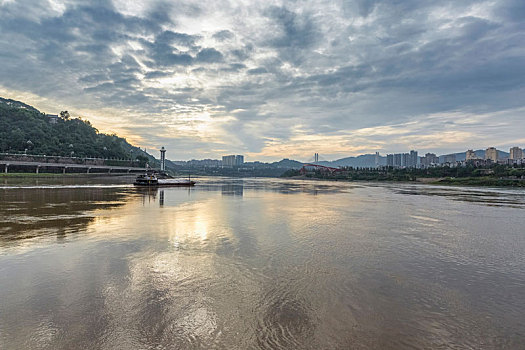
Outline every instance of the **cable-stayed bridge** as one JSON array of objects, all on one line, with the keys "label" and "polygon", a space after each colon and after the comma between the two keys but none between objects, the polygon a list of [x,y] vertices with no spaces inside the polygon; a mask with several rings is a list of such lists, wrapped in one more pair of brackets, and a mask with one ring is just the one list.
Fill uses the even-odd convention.
[{"label": "cable-stayed bridge", "polygon": [[311,164],[317,164],[323,162],[330,162],[330,161],[323,157],[318,154],[320,153],[313,153],[315,154],[311,157],[307,159],[306,163]]},{"label": "cable-stayed bridge", "polygon": [[326,171],[332,173],[337,172],[342,170],[339,168],[332,167],[319,164],[317,163],[324,162],[328,162],[324,158],[319,156],[319,153],[314,153],[314,156],[307,161],[307,162],[302,165],[304,166],[300,169],[301,173],[306,173],[309,169],[310,168],[317,170]]}]

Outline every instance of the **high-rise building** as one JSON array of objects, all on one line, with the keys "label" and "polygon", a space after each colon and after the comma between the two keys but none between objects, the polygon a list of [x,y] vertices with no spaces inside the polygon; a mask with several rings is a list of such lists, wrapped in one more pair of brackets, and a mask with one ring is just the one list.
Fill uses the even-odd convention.
[{"label": "high-rise building", "polygon": [[407,166],[410,167],[414,168],[418,167],[418,152],[413,150],[411,150],[409,156],[409,161],[407,162]]},{"label": "high-rise building", "polygon": [[421,166],[423,167],[427,167],[438,164],[439,162],[439,157],[435,156],[437,155],[432,153],[428,153],[423,157],[421,159]]},{"label": "high-rise building", "polygon": [[387,154],[387,166],[394,166],[394,155],[392,154]]},{"label": "high-rise building", "polygon": [[[389,154],[387,156],[387,166],[402,167],[418,167],[418,152],[413,150],[409,153]],[[377,153],[376,157],[379,162],[379,156]]]},{"label": "high-rise building", "polygon": [[454,154],[450,154],[443,156],[443,163],[446,163],[451,164],[456,163],[456,155]]},{"label": "high-rise building", "polygon": [[240,166],[240,165],[244,164],[244,156],[242,155],[236,155],[235,158],[235,164],[236,166]]},{"label": "high-rise building", "polygon": [[233,167],[235,163],[235,155],[230,155],[226,156],[223,156],[222,159],[222,166],[225,167]]},{"label": "high-rise building", "polygon": [[478,159],[478,157],[474,151],[472,150],[467,150],[466,153],[466,161]]},{"label": "high-rise building", "polygon": [[514,147],[510,148],[510,154],[509,159],[514,160],[518,160],[523,159],[523,151],[521,148],[517,147]]},{"label": "high-rise building", "polygon": [[402,165],[402,154],[394,154],[394,162],[393,166],[396,167],[401,167]]},{"label": "high-rise building", "polygon": [[486,150],[485,155],[485,159],[488,160],[492,160],[493,162],[497,162],[498,158],[498,153],[495,147],[490,147]]},{"label": "high-rise building", "polygon": [[242,155],[228,155],[222,157],[222,166],[225,167],[230,167],[239,166],[243,164],[244,164],[244,156]]}]

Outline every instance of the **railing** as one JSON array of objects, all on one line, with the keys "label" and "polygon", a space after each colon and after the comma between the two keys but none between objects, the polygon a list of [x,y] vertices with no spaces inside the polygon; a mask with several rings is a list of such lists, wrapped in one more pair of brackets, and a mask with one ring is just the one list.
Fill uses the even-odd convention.
[{"label": "railing", "polygon": [[130,166],[139,167],[140,165],[139,161],[129,159],[109,158],[76,157],[52,156],[45,155],[27,154],[5,153],[0,153],[0,160],[22,161],[29,162],[52,163],[70,164],[93,165],[122,166]]}]

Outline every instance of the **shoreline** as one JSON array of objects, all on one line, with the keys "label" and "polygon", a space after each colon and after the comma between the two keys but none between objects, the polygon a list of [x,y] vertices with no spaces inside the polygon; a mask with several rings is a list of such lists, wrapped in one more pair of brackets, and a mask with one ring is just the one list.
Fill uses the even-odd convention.
[{"label": "shoreline", "polygon": [[3,178],[5,179],[10,178],[84,178],[107,177],[113,177],[117,178],[122,177],[135,177],[137,174],[119,173],[110,174],[106,173],[65,173],[67,174],[58,173],[0,173],[0,179]]},{"label": "shoreline", "polygon": [[451,186],[478,187],[518,188],[525,188],[525,179],[504,179],[480,177],[480,178],[473,177],[459,178],[449,178],[445,177],[441,178],[417,178],[411,181],[395,180],[369,179],[348,179],[326,178],[306,177],[308,176],[300,175],[302,176],[282,177],[282,178],[287,179],[308,180],[327,181],[350,182],[388,183],[391,184],[395,183],[412,184],[434,185]]},{"label": "shoreline", "polygon": [[[299,176],[281,177],[267,177],[270,178],[298,180],[333,181],[337,182],[376,183],[386,183],[391,184],[395,183],[451,186],[480,187],[515,188],[525,188],[525,179],[504,179],[485,177],[467,177],[463,178],[431,177],[426,178],[422,177],[414,180],[394,180],[372,179],[353,179],[308,177],[304,175]],[[136,177],[136,174],[120,173],[115,173],[111,174],[105,173],[65,173],[67,174],[58,173],[0,173],[0,179],[73,179],[104,178],[108,179],[112,178],[117,179]],[[222,176],[205,175],[211,177],[220,177]]]}]

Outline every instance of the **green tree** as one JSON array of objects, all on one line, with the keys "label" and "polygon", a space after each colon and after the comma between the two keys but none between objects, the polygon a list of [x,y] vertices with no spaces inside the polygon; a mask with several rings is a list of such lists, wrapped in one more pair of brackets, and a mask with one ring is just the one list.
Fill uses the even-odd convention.
[{"label": "green tree", "polygon": [[70,115],[68,111],[61,111],[60,113],[60,117],[65,120],[69,120],[70,119]]}]

